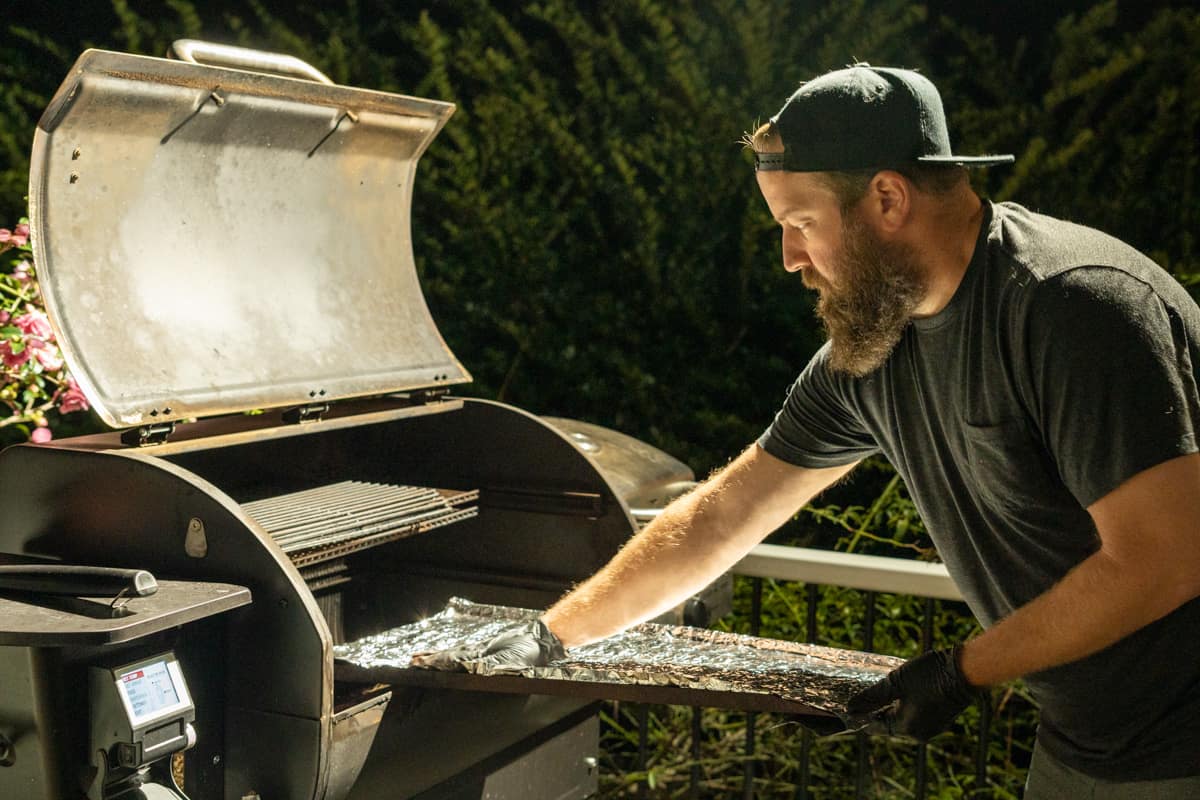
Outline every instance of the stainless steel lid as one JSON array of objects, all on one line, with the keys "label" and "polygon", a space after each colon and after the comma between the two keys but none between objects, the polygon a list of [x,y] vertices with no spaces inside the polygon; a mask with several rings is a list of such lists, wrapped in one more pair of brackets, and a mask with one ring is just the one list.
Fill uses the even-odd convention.
[{"label": "stainless steel lid", "polygon": [[435,328],[419,286],[412,254],[410,217],[415,169],[420,156],[453,111],[451,104],[250,71],[273,68],[270,55],[224,47],[236,69],[93,50],[83,53],[41,119],[34,140],[30,189],[31,227],[42,292],[68,365],[101,418],[116,427],[461,383],[471,380]]}]

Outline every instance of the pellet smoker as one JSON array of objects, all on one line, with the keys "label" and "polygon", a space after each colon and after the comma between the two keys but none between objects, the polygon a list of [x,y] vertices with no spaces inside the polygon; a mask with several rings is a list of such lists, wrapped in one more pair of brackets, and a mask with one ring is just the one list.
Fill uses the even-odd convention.
[{"label": "pellet smoker", "polygon": [[31,223],[41,284],[58,340],[78,382],[112,433],[10,448],[0,455],[0,485],[8,487],[0,545],[0,797],[242,799],[584,797],[594,785],[595,713],[589,701],[564,697],[373,686],[336,680],[332,647],[434,613],[456,594],[480,602],[539,609],[602,565],[638,527],[638,509],[662,504],[693,478],[684,464],[632,438],[584,423],[544,419],[500,403],[452,397],[447,390],[471,379],[440,337],[418,285],[409,218],[417,161],[454,110],[448,103],[333,85],[310,65],[287,57],[185,40],[169,60],[92,50],[82,55],[38,123],[30,185]]}]

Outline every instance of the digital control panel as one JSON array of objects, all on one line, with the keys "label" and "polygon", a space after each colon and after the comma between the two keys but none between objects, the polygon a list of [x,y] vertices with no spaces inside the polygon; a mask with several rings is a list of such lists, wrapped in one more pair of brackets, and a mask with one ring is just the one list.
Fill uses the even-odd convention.
[{"label": "digital control panel", "polygon": [[[168,757],[192,746],[197,741],[194,726],[195,709],[180,664],[173,653],[168,651],[116,666],[95,666],[90,669],[91,750],[97,777],[88,791],[89,800],[105,800],[120,796],[133,784],[142,785],[152,779],[140,774],[155,769],[163,773],[161,787],[173,786]],[[177,797],[183,796],[166,788],[154,796]]]},{"label": "digital control panel", "polygon": [[185,709],[192,705],[177,662],[172,658],[165,657],[117,671],[115,683],[131,722],[136,726]]}]

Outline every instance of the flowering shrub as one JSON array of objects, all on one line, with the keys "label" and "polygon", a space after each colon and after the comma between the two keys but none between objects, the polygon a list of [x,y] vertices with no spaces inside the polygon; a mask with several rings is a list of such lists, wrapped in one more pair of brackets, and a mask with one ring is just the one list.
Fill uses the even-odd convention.
[{"label": "flowering shrub", "polygon": [[7,410],[7,416],[0,418],[0,439],[7,443],[16,439],[11,433],[19,431],[22,437],[40,443],[52,439],[52,420],[56,425],[62,415],[88,410],[89,403],[67,370],[44,309],[36,277],[29,237],[28,221],[23,219],[14,229],[0,228],[0,360],[3,366],[3,379],[0,383],[0,413]]}]

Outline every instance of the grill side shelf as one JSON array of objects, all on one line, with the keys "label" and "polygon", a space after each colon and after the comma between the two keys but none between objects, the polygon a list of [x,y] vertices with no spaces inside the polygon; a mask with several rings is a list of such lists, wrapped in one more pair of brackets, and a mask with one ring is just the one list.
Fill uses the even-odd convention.
[{"label": "grill side shelf", "polygon": [[145,597],[131,597],[125,605],[114,609],[110,597],[64,597],[33,594],[12,594],[0,596],[0,646],[41,647],[108,645],[130,641],[251,603],[250,589],[232,584],[200,581],[160,580],[156,594]]},{"label": "grill side shelf", "polygon": [[264,528],[298,567],[307,567],[478,516],[478,490],[459,491],[348,480],[244,503],[242,509]]}]

